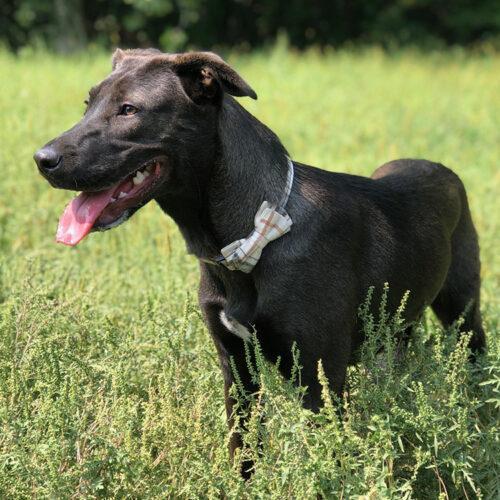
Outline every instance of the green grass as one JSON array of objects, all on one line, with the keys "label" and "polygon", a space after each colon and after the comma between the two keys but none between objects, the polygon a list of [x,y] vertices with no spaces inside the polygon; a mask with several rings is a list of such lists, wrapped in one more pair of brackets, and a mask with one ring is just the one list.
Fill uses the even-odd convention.
[{"label": "green grass", "polygon": [[[418,329],[405,358],[393,359],[389,333],[399,326],[397,321],[382,321],[364,316],[369,341],[362,364],[349,371],[350,397],[339,403],[344,408],[340,418],[325,386],[325,410],[316,416],[300,408],[301,392],[285,382],[257,356],[257,373],[264,387],[254,400],[245,454],[256,458],[256,472],[247,484],[229,463],[221,378],[211,340],[196,308],[197,264],[186,252],[176,226],[151,203],[120,229],[92,235],[75,250],[54,244],[56,222],[71,194],[51,189],[37,173],[31,157],[35,149],[79,120],[88,88],[109,72],[109,58],[100,54],[66,60],[36,53],[17,59],[0,52],[0,108],[2,112],[0,147],[0,498],[168,498],[371,498],[498,498],[500,375],[498,328],[499,263],[498,257],[500,106],[500,56],[459,53],[402,53],[390,57],[379,51],[293,54],[279,48],[267,53],[229,59],[259,94],[259,101],[242,100],[245,106],[278,133],[294,159],[333,170],[369,175],[378,165],[397,157],[423,157],[444,163],[458,173],[466,184],[482,250],[482,305],[490,352],[472,369],[465,360],[467,354],[452,332],[443,332],[430,312]],[[373,354],[379,341],[386,343],[385,359],[376,359]],[[259,456],[256,441],[260,433],[264,449]]]}]

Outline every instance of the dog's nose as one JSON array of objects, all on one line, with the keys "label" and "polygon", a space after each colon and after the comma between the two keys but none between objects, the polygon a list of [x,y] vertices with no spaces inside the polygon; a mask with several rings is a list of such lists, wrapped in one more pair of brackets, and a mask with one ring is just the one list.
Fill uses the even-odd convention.
[{"label": "dog's nose", "polygon": [[50,147],[45,147],[35,152],[34,159],[39,169],[45,172],[52,171],[59,167],[62,162],[62,157],[54,148]]}]

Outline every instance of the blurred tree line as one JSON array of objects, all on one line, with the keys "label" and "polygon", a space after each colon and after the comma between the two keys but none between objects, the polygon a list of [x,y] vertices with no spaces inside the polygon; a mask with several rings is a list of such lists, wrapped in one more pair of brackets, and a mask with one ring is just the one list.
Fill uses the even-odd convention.
[{"label": "blurred tree line", "polygon": [[246,49],[273,42],[278,34],[285,33],[291,46],[302,48],[312,45],[327,46],[339,46],[346,43],[374,43],[384,46],[416,45],[430,47],[454,44],[466,45],[491,40],[498,46],[500,27],[500,0],[234,0],[0,0],[0,42],[15,50],[27,45],[40,44],[61,52],[70,52],[84,48],[90,44],[107,47],[116,46],[155,46],[171,51],[194,47],[231,46]]}]

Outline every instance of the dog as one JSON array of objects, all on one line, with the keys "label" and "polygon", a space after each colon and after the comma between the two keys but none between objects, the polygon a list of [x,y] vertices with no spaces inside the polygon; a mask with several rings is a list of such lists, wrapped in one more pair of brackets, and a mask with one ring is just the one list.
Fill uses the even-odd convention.
[{"label": "dog", "polygon": [[[472,332],[470,347],[473,354],[486,348],[480,310],[480,266],[478,241],[462,182],[448,167],[425,160],[401,159],[380,166],[370,178],[329,172],[293,161],[276,135],[235,101],[234,97],[258,97],[241,76],[218,56],[208,52],[169,54],[153,49],[117,50],[112,57],[112,74],[90,90],[86,111],[80,122],[35,153],[34,158],[42,175],[56,188],[82,191],[65,209],[56,235],[59,242],[74,246],[91,231],[106,230],[119,225],[152,199],[176,222],[189,250],[200,262],[199,304],[216,348],[223,375],[228,423],[232,428],[234,402],[229,392],[234,380],[231,359],[247,392],[256,391],[245,360],[245,343],[255,331],[265,357],[274,363],[280,357],[280,371],[288,377],[293,366],[292,345],[298,346],[302,366],[301,382],[308,387],[303,404],[315,412],[321,407],[321,388],[316,375],[320,358],[332,390],[341,395],[348,365],[354,362],[364,337],[356,314],[370,287],[380,290],[389,282],[388,309],[394,312],[406,290],[410,292],[404,315],[409,326],[430,305],[445,327],[464,315],[462,330]],[[230,455],[241,445],[241,434],[231,433]]]}]

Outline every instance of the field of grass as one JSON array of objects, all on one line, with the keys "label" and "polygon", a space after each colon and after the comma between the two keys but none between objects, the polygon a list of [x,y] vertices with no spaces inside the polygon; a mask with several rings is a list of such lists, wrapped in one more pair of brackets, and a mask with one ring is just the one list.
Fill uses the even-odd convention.
[{"label": "field of grass", "polygon": [[[467,354],[452,332],[443,332],[430,312],[418,329],[403,360],[393,360],[387,333],[398,327],[396,322],[364,319],[369,339],[362,363],[349,371],[350,396],[339,403],[344,408],[340,416],[325,387],[325,409],[317,416],[300,408],[301,391],[280,379],[275,368],[259,360],[256,369],[264,387],[254,400],[245,454],[254,457],[256,466],[252,479],[245,483],[229,462],[221,376],[210,337],[201,320],[195,301],[198,275],[196,259],[187,255],[176,226],[152,202],[118,230],[90,235],[76,250],[54,244],[56,222],[71,194],[52,189],[37,173],[31,156],[36,149],[79,119],[88,88],[107,74],[110,64],[107,56],[99,54],[66,59],[35,53],[16,59],[0,51],[0,304],[0,498],[363,498],[499,498],[500,341],[498,337],[499,253],[500,56],[453,53],[385,55],[380,51],[293,54],[279,48],[271,52],[229,59],[259,94],[259,101],[244,100],[244,105],[277,132],[294,159],[328,169],[369,175],[379,164],[400,157],[423,157],[444,163],[460,174],[468,190],[471,208],[480,237],[482,257],[482,307],[489,346],[488,354],[471,368],[465,360]],[[388,344],[384,361],[373,356],[377,339]],[[256,444],[258,434],[264,443],[260,454]]]}]

